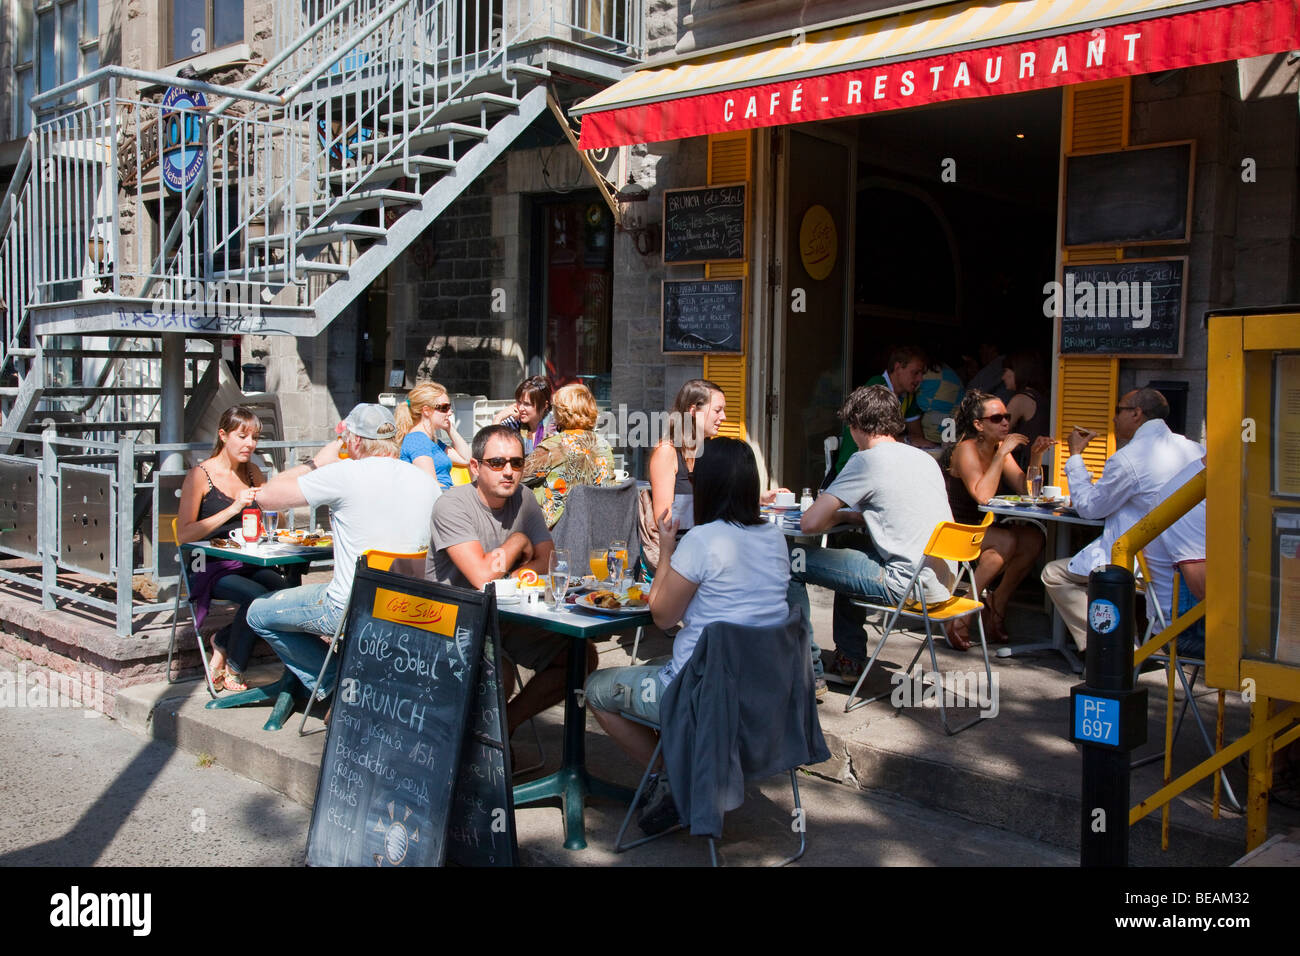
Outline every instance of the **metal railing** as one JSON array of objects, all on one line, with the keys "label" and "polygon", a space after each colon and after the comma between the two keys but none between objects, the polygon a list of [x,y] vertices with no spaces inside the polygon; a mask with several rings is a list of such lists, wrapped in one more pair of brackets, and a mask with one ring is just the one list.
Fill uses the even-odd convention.
[{"label": "metal railing", "polygon": [[[132,582],[137,574],[152,577],[160,590],[176,585],[175,546],[170,540],[170,526],[184,473],[165,473],[146,466],[168,452],[194,452],[201,458],[211,454],[211,443],[154,444],[138,443],[129,438],[109,442],[61,437],[50,427],[39,433],[0,432],[0,438],[30,443],[41,454],[24,456],[0,455],[0,474],[17,479],[15,498],[0,505],[0,556],[30,559],[39,565],[39,571],[0,567],[0,579],[39,589],[44,609],[55,609],[60,601],[88,607],[113,615],[118,636],[130,636],[137,617],[173,610],[173,601],[135,601]],[[74,574],[115,585],[115,598],[100,597],[66,577]],[[259,452],[286,448],[292,461],[294,449],[317,449],[325,439],[309,441],[259,442]],[[134,535],[138,527],[152,544],[146,563],[136,563]]]}]

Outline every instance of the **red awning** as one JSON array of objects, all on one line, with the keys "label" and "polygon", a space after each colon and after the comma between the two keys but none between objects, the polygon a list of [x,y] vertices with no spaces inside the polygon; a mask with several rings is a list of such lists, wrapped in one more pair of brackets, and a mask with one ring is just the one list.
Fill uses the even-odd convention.
[{"label": "red awning", "polygon": [[[1056,0],[1014,0],[995,6],[970,2],[813,33],[796,45],[785,41],[640,71],[585,101],[571,112],[582,116],[580,144],[583,149],[667,140],[728,131],[841,118],[932,103],[1048,88],[1271,54],[1300,48],[1300,7],[1295,0],[1259,0],[1211,5],[1173,0],[1103,0],[1065,5]],[[972,47],[973,38],[1027,36],[1032,38]],[[1069,24],[1065,31],[1041,35],[1053,24]],[[952,52],[932,52],[956,45],[962,48]],[[771,76],[769,81],[754,85],[758,76]]]}]

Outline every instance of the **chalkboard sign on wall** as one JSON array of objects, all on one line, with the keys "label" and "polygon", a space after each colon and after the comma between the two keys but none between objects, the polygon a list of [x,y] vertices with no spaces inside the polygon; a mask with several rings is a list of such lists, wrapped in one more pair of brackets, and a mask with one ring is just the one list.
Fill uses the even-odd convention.
[{"label": "chalkboard sign on wall", "polygon": [[1059,296],[1061,353],[1124,356],[1180,356],[1182,352],[1185,306],[1187,257],[1159,259],[1138,259],[1102,264],[1065,266]]},{"label": "chalkboard sign on wall", "polygon": [[439,865],[444,861],[453,797],[472,699],[478,696],[480,665],[491,604],[489,596],[358,566],[350,600],[332,716],[326,740],[309,834],[307,859],[308,865]]},{"label": "chalkboard sign on wall", "polygon": [[1071,155],[1066,160],[1064,245],[1068,247],[1095,245],[1134,245],[1188,241],[1195,149],[1192,140],[1108,152]]},{"label": "chalkboard sign on wall", "polygon": [[664,264],[684,264],[711,261],[742,261],[745,257],[746,217],[746,185],[741,183],[704,187],[664,190],[663,258]]},{"label": "chalkboard sign on wall", "polygon": [[662,349],[665,353],[709,352],[714,353],[740,353],[744,347],[742,342],[744,289],[742,279],[721,280],[667,280],[663,282]]}]

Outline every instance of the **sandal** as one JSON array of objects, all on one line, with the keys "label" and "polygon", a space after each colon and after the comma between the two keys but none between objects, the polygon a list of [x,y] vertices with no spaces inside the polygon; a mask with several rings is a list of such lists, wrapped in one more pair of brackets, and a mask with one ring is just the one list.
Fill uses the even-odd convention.
[{"label": "sandal", "polygon": [[987,590],[982,593],[981,598],[984,606],[981,612],[985,632],[987,637],[998,643],[1005,644],[1010,642],[1010,636],[1005,627],[1005,615],[997,613],[994,609],[992,598]]},{"label": "sandal", "polygon": [[249,689],[248,685],[243,682],[242,675],[232,670],[227,666],[224,671],[224,685],[226,690],[237,693],[245,691]]},{"label": "sandal", "polygon": [[217,694],[225,689],[226,671],[224,667],[214,669],[211,674],[211,680],[212,688]]},{"label": "sandal", "polygon": [[968,651],[972,645],[969,639],[969,627],[965,618],[952,621],[945,622],[943,626],[947,642],[952,649],[963,652]]}]

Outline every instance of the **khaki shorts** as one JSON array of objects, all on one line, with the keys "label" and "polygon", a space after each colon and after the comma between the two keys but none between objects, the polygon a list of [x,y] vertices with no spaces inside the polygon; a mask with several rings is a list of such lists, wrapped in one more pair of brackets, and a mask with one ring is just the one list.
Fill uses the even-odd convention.
[{"label": "khaki shorts", "polygon": [[533,626],[504,622],[501,627],[502,633],[502,645],[505,655],[517,665],[534,672],[546,670],[567,647],[569,638]]}]

